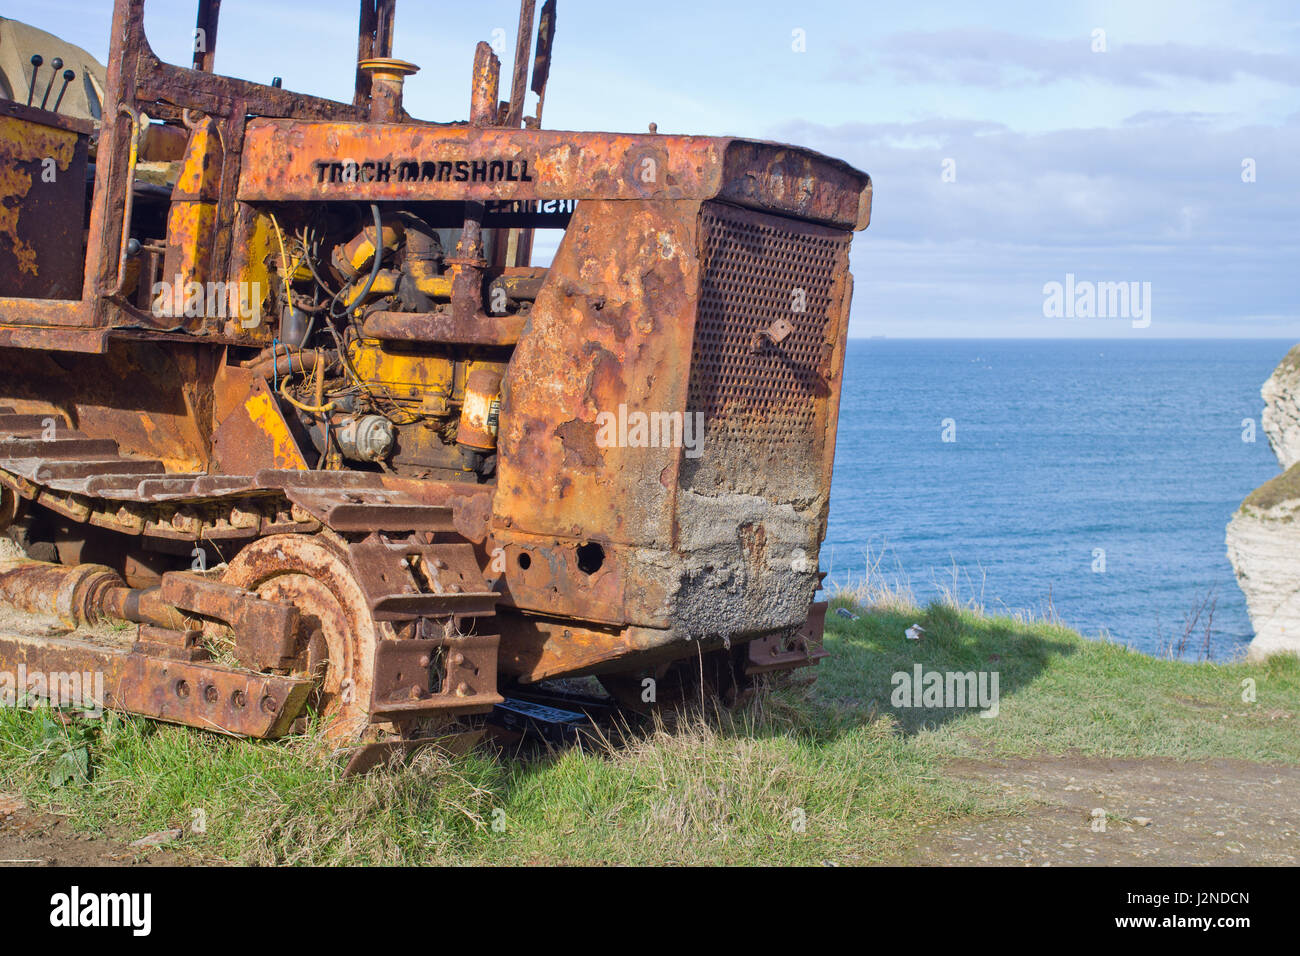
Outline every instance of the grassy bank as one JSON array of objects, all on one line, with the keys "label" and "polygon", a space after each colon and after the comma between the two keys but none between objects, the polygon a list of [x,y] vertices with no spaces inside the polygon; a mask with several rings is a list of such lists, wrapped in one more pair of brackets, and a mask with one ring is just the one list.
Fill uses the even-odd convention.
[{"label": "grassy bank", "polygon": [[[1000,792],[945,774],[946,759],[1077,752],[1107,756],[1160,756],[1191,760],[1231,757],[1262,762],[1300,763],[1300,659],[1276,659],[1266,665],[1191,663],[1150,658],[1115,645],[1089,641],[1061,626],[986,616],[940,603],[921,610],[896,602],[868,611],[842,596],[834,603],[859,617],[829,616],[826,644],[833,656],[819,665],[817,681],[788,680],[733,713],[716,714],[527,762],[481,753],[451,760],[426,752],[407,768],[345,781],[325,748],[310,736],[276,744],[242,742],[139,720],[107,717],[87,729],[23,710],[0,711],[0,790],[21,791],[33,805],[69,814],[76,826],[132,838],[167,828],[187,828],[180,846],[198,858],[258,863],[865,863],[894,858],[922,827],[1012,809]],[[975,709],[893,708],[894,675],[920,662],[927,671],[998,672],[999,716],[981,719]],[[913,623],[926,630],[920,642],[903,638]],[[1253,681],[1255,702],[1243,702],[1243,681]]]}]

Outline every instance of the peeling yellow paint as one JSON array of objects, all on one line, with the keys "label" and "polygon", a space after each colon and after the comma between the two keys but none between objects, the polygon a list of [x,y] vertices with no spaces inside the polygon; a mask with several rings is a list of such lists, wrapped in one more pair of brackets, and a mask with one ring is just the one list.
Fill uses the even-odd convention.
[{"label": "peeling yellow paint", "polygon": [[307,463],[303,458],[279,411],[275,406],[269,393],[251,395],[245,402],[245,410],[252,423],[272,440],[273,467],[277,469],[307,469]]},{"label": "peeling yellow paint", "polygon": [[34,185],[33,176],[23,167],[35,164],[38,169],[46,159],[53,159],[57,171],[66,171],[73,158],[76,141],[75,133],[43,126],[8,116],[0,116],[0,235],[9,241],[20,270],[34,276],[38,274],[35,248],[19,237],[19,222],[25,201]]}]

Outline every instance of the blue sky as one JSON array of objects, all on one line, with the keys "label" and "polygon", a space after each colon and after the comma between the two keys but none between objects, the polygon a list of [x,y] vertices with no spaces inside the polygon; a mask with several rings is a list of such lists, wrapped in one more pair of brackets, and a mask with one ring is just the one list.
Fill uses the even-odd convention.
[{"label": "blue sky", "polygon": [[[900,336],[1300,337],[1300,5],[1289,3],[1130,2],[816,3],[560,0],[555,59],[543,123],[555,128],[628,130],[737,135],[794,142],[838,156],[871,173],[875,186],[873,225],[854,242],[855,300],[851,334]],[[224,0],[217,60],[219,72],[263,80],[280,74],[287,88],[350,99],[357,5],[346,0]],[[473,45],[502,38],[507,69],[513,50],[517,5],[496,0],[471,4],[404,0],[398,6],[395,54],[423,67],[407,84],[406,106],[414,115],[443,120],[466,116]],[[1151,323],[1138,329],[1125,319],[1043,317],[1044,285],[1069,273],[1086,282],[1151,282]],[[13,13],[105,58],[111,14],[109,0],[47,0]],[[166,59],[187,63],[194,4],[180,0],[151,0],[146,23],[155,50]],[[1255,182],[1242,182],[1242,163],[1254,160]],[[1105,51],[1094,52],[1098,30],[1104,31]]]}]

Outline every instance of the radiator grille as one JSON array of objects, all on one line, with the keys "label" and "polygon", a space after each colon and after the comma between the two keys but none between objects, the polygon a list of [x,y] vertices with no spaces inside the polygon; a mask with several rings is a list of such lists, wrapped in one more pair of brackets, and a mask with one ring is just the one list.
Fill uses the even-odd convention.
[{"label": "radiator grille", "polygon": [[[824,374],[828,367],[832,300],[837,267],[842,267],[851,234],[710,203],[702,213],[703,272],[688,407],[704,413],[708,440],[760,440],[767,445],[803,445],[809,441],[826,388]],[[779,321],[788,322],[793,328],[779,345],[760,338]]]}]

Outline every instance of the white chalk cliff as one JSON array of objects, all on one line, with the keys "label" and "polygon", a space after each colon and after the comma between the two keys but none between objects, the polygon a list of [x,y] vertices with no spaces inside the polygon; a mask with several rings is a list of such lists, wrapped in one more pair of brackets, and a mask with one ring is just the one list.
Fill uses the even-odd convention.
[{"label": "white chalk cliff", "polygon": [[1261,394],[1266,403],[1261,418],[1262,426],[1283,469],[1287,470],[1300,461],[1300,345],[1296,345],[1288,354],[1261,388]]},{"label": "white chalk cliff", "polygon": [[1260,659],[1276,653],[1300,653],[1300,345],[1291,350],[1260,390],[1267,405],[1261,417],[1263,428],[1284,472],[1250,493],[1228,524],[1226,538],[1228,554],[1246,601],[1255,635],[1249,649],[1249,658]]}]

